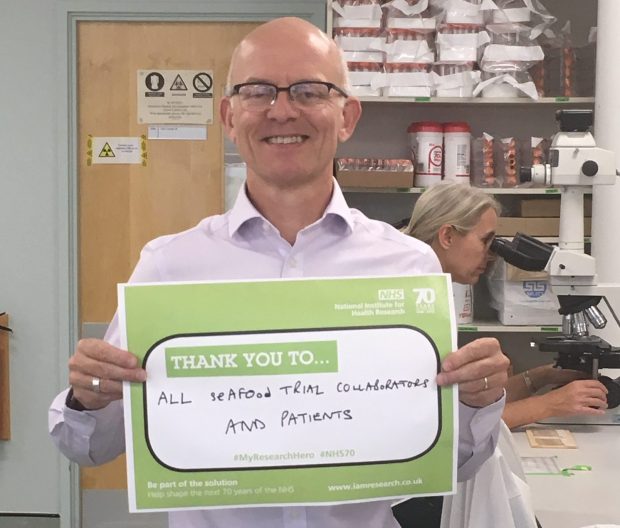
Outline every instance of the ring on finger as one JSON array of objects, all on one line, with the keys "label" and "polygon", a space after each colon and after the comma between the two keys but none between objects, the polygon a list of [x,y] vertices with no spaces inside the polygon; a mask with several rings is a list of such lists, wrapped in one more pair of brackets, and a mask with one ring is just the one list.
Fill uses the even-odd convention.
[{"label": "ring on finger", "polygon": [[92,390],[96,393],[100,393],[101,391],[101,379],[97,377],[93,377],[91,381],[91,386]]},{"label": "ring on finger", "polygon": [[489,389],[488,377],[487,379],[486,375],[483,379],[484,385],[484,389],[485,391]]}]

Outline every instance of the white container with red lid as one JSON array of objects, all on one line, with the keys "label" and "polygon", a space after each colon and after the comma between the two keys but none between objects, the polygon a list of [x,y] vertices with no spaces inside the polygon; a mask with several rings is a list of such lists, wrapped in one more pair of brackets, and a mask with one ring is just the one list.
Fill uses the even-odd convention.
[{"label": "white container with red lid", "polygon": [[465,122],[450,122],[443,125],[444,147],[444,179],[468,184],[470,183],[471,131],[469,125]]},{"label": "white container with red lid", "polygon": [[415,170],[415,187],[427,187],[440,182],[442,178],[443,158],[443,127],[440,122],[414,122],[409,126],[408,131]]}]

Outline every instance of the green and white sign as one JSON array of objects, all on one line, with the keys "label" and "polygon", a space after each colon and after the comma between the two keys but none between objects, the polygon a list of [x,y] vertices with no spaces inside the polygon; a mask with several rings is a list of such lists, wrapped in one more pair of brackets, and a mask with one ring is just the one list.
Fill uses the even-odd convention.
[{"label": "green and white sign", "polygon": [[123,346],[138,356],[147,372],[145,384],[124,384],[124,399],[130,512],[219,507],[342,503],[420,495],[448,494],[454,490],[456,470],[456,390],[437,387],[435,380],[443,357],[455,349],[456,333],[449,276],[438,275],[407,277],[281,280],[193,283],[127,284],[118,286]]}]

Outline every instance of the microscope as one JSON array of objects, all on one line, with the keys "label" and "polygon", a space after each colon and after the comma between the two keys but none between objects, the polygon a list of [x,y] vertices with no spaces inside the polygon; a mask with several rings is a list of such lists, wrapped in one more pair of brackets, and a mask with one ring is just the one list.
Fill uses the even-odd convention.
[{"label": "microscope", "polygon": [[520,179],[522,183],[531,182],[546,186],[554,186],[561,190],[559,243],[557,247],[542,242],[533,237],[518,232],[512,240],[495,238],[490,249],[516,267],[529,271],[548,271],[550,289],[558,298],[560,306],[559,312],[563,316],[562,335],[544,338],[537,344],[540,351],[555,352],[556,367],[582,371],[603,383],[609,391],[607,398],[609,409],[620,405],[620,382],[598,373],[601,368],[620,368],[620,348],[612,346],[600,337],[590,334],[589,326],[600,330],[608,323],[598,306],[603,299],[616,323],[620,326],[620,321],[606,297],[619,288],[620,284],[598,284],[595,259],[584,252],[584,193],[596,185],[615,185],[617,179],[614,153],[597,147],[589,130],[593,123],[592,110],[560,110],[555,114],[561,130],[553,137],[548,163],[521,168]]}]

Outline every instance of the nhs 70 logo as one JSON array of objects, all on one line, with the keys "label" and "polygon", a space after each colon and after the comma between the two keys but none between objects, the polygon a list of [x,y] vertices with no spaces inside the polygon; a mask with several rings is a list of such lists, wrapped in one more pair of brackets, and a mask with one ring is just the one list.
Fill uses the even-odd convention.
[{"label": "nhs 70 logo", "polygon": [[547,281],[523,281],[523,290],[526,295],[531,298],[538,298],[544,295],[547,289]]},{"label": "nhs 70 logo", "polygon": [[431,288],[413,288],[412,291],[416,297],[415,301],[416,313],[435,313],[435,305],[436,297],[435,290]]}]

